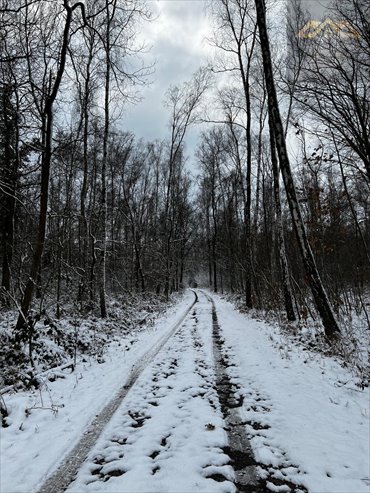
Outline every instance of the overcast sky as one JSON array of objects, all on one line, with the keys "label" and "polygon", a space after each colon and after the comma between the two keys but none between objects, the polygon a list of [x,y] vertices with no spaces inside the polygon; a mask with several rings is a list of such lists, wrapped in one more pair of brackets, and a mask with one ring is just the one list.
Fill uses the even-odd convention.
[{"label": "overcast sky", "polygon": [[[128,108],[123,123],[124,129],[133,131],[137,136],[150,140],[158,138],[163,139],[169,135],[168,126],[168,114],[163,105],[165,94],[170,85],[180,83],[188,80],[198,67],[206,63],[210,48],[205,38],[210,32],[209,20],[206,14],[204,0],[150,0],[149,5],[153,13],[154,19],[149,25],[144,26],[143,36],[148,44],[152,46],[151,53],[144,58],[150,62],[156,61],[155,72],[152,77],[153,83],[142,91],[143,100],[138,104]],[[188,145],[188,151],[192,152],[195,144],[197,131],[191,131],[189,136]]]}]

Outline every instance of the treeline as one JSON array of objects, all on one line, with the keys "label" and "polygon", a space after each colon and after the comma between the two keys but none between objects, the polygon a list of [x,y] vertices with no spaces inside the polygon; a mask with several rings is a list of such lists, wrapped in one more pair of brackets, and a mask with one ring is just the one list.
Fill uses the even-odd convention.
[{"label": "treeline", "polygon": [[[0,99],[0,198],[2,305],[18,308],[18,329],[27,322],[31,306],[60,315],[63,305],[74,302],[82,312],[98,307],[102,317],[108,316],[107,293],[151,291],[167,296],[192,281],[209,285],[215,290],[242,293],[247,308],[284,309],[290,321],[310,315],[322,318],[327,335],[339,333],[337,316],[344,311],[366,315],[369,279],[370,104],[369,99],[369,5],[359,0],[346,0],[333,7],[331,35],[306,33],[307,18],[297,2],[291,2],[289,34],[281,33],[273,23],[278,8],[258,0],[218,0],[211,3],[214,28],[215,57],[208,69],[200,69],[189,82],[169,89],[166,96],[170,131],[166,141],[144,142],[119,129],[118,119],[129,100],[135,101],[137,85],[145,84],[152,69],[142,64],[139,26],[151,17],[146,5],[136,0],[63,1],[37,0],[1,0],[0,17]],[[186,172],[185,138],[189,127],[202,119],[204,128],[196,154],[200,172],[197,182]],[[288,37],[287,49],[281,49]]]},{"label": "treeline", "polygon": [[148,21],[150,14],[143,2],[108,0],[80,2],[39,0],[20,0],[12,2],[1,1],[1,88],[0,130],[1,146],[0,185],[1,189],[1,212],[2,304],[19,308],[18,329],[26,323],[34,299],[36,312],[45,311],[60,316],[62,304],[75,303],[84,311],[99,305],[102,318],[107,315],[106,291],[117,292],[153,290],[168,297],[173,290],[179,290],[183,283],[185,261],[191,236],[190,180],[184,168],[183,144],[187,129],[192,123],[208,80],[207,72],[200,69],[190,82],[169,89],[166,96],[170,123],[169,138],[162,142],[142,142],[130,133],[120,131],[115,123],[129,100],[136,98],[135,86],[145,83],[152,69],[144,66],[140,58],[142,48],[137,37],[141,22]]},{"label": "treeline", "polygon": [[369,30],[370,8],[366,2],[350,0],[333,3],[324,29],[313,27],[303,1],[288,2],[288,37],[273,21],[280,12],[272,5],[266,9],[263,1],[237,0],[222,0],[212,4],[215,23],[213,42],[219,53],[213,70],[231,74],[232,81],[219,90],[213,106],[219,109],[207,117],[215,125],[204,133],[197,153],[202,169],[199,201],[205,238],[200,242],[207,253],[204,264],[208,282],[215,291],[242,293],[247,307],[281,310],[284,305],[288,319],[317,317],[316,306],[328,336],[339,332],[338,317],[353,311],[366,317],[369,291],[369,241],[370,85],[369,72],[370,46]]}]

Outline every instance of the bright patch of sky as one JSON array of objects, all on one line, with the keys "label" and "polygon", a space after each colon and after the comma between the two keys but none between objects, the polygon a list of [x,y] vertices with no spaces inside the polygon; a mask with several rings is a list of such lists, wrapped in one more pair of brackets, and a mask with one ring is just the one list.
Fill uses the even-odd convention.
[{"label": "bright patch of sky", "polygon": [[[150,53],[145,56],[146,63],[155,63],[155,72],[152,77],[152,83],[141,91],[142,98],[141,102],[127,109],[123,124],[125,129],[132,131],[140,138],[151,140],[166,138],[169,134],[168,125],[169,117],[168,112],[163,105],[166,92],[171,85],[179,84],[190,79],[193,73],[201,66],[206,64],[211,49],[206,39],[210,34],[210,21],[205,9],[205,0],[153,0],[148,2],[149,7],[153,13],[153,21],[143,26],[142,37],[151,48]],[[192,152],[195,146],[198,131],[194,129],[189,132],[187,143],[188,151]]]}]

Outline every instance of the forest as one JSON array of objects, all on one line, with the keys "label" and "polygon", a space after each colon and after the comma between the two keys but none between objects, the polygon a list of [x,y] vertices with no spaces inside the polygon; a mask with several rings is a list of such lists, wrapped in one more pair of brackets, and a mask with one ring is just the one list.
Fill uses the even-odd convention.
[{"label": "forest", "polygon": [[[263,0],[213,0],[207,7],[213,28],[209,41],[214,56],[181,84],[168,86],[164,103],[168,117],[168,138],[146,141],[121,128],[128,105],[135,105],[156,69],[145,60],[146,47],[140,34],[144,24],[157,22],[145,0],[0,0],[0,152],[1,364],[4,368],[12,357],[18,366],[32,367],[40,333],[63,340],[63,320],[110,320],[119,305],[122,309],[138,300],[166,302],[185,288],[201,286],[232,298],[242,310],[272,318],[291,328],[310,324],[323,334],[324,343],[354,359],[369,333],[370,229],[370,6],[366,0],[339,0],[330,6],[330,20],[325,26],[309,23],[309,16],[298,0],[286,3]],[[190,167],[186,139],[190,128],[200,130],[197,147]],[[14,384],[14,376],[4,373],[3,385]],[[19,354],[24,343],[28,348],[26,354]]]}]

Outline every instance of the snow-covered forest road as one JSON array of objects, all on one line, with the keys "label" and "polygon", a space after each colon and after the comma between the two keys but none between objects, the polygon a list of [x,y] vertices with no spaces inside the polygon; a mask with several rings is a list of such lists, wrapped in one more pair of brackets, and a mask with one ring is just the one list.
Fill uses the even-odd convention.
[{"label": "snow-covered forest road", "polygon": [[[367,492],[369,487],[369,440],[368,392],[356,389],[353,377],[334,360],[305,350],[287,340],[273,327],[240,314],[228,302],[200,290],[188,293],[156,327],[127,344],[113,346],[105,363],[100,365],[93,363],[75,376],[53,382],[39,406],[35,405],[37,395],[13,395],[7,403],[12,410],[13,425],[2,430],[1,451],[1,492],[96,492],[253,492],[274,491],[278,492],[353,493]],[[48,409],[48,398],[59,411],[52,414]],[[25,399],[30,410],[25,418]]]}]

